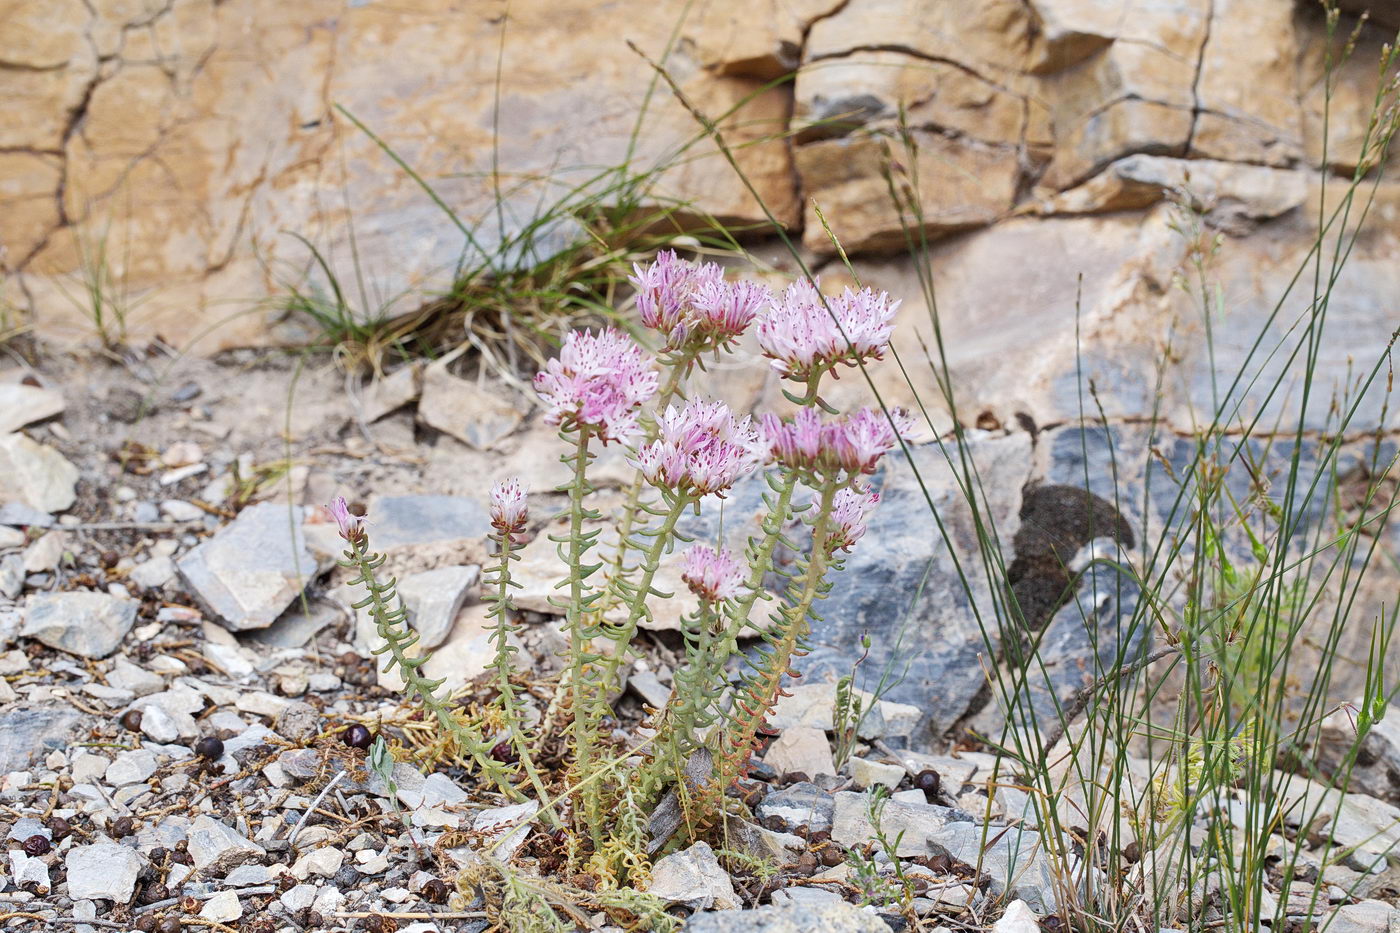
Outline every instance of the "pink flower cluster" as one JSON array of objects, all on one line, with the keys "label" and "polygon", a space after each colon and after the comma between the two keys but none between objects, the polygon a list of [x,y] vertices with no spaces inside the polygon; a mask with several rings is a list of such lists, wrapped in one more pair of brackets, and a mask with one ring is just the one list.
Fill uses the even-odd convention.
[{"label": "pink flower cluster", "polygon": [[673,250],[664,250],[648,265],[634,264],[634,274],[628,278],[637,290],[636,301],[642,323],[666,336],[666,349],[677,349],[690,342],[698,350],[718,349],[744,332],[771,295],[767,287],[748,281],[726,282],[721,266],[713,263],[697,264],[679,259]]},{"label": "pink flower cluster", "polygon": [[736,418],[727,405],[720,401],[691,400],[681,409],[670,405],[658,420],[658,438],[638,452],[636,464],[648,481],[655,485],[700,495],[722,492],[763,463],[764,442],[748,417]]},{"label": "pink flower cluster", "polygon": [[549,360],[545,370],[535,375],[534,386],[546,408],[545,423],[569,427],[586,427],[598,432],[604,441],[623,440],[637,432],[639,407],[656,393],[658,379],[650,359],[630,337],[611,327],[597,334],[587,331],[574,331],[569,334],[557,359]]},{"label": "pink flower cluster", "polygon": [[839,549],[850,550],[865,533],[867,520],[880,498],[877,492],[847,487],[835,493],[829,519],[832,528],[827,544],[831,554]]},{"label": "pink flower cluster", "polygon": [[694,545],[686,551],[682,560],[682,579],[699,598],[712,603],[738,596],[742,589],[745,569],[742,563],[734,557],[728,549],[721,548],[717,550],[701,545]]},{"label": "pink flower cluster", "polygon": [[847,287],[841,295],[827,298],[826,303],[812,282],[802,278],[788,287],[758,322],[757,336],[760,346],[777,371],[790,378],[801,380],[841,363],[854,366],[860,360],[882,358],[893,330],[892,319],[901,302],[889,300],[889,294],[866,288],[857,292]]},{"label": "pink flower cluster", "polygon": [[899,444],[899,438],[908,434],[912,428],[912,421],[902,409],[892,409],[888,417],[878,409],[865,407],[824,424],[814,408],[802,408],[791,421],[785,421],[772,414],[764,415],[763,431],[771,460],[789,468],[818,475],[831,475],[841,471],[853,475],[874,472],[881,457]]},{"label": "pink flower cluster", "polygon": [[518,477],[513,477],[495,484],[490,491],[489,497],[490,501],[489,511],[492,527],[502,536],[517,535],[524,531],[528,518],[527,491]]}]

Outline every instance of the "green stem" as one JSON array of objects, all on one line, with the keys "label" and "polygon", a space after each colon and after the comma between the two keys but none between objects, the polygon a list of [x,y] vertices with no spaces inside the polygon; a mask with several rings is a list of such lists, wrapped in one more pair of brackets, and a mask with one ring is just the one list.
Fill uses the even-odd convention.
[{"label": "green stem", "polygon": [[[687,507],[697,500],[692,495],[677,494],[660,528],[656,530],[652,544],[645,551],[641,562],[642,576],[628,603],[628,618],[620,625],[611,628],[600,618],[599,623],[606,635],[614,644],[614,652],[600,659],[600,673],[591,684],[592,692],[587,699],[587,721],[599,723],[606,714],[608,691],[616,683],[619,670],[640,620],[645,613],[647,600],[663,554],[671,542],[676,524]],[[602,813],[603,786],[595,782],[584,789],[584,813]]]},{"label": "green stem", "polygon": [[641,566],[642,577],[628,603],[629,614],[626,622],[607,634],[620,649],[607,659],[607,682],[611,683],[611,679],[620,665],[626,648],[630,643],[640,620],[647,610],[647,599],[662,556],[669,547],[674,536],[675,528],[684,511],[697,500],[691,494],[678,494],[659,529],[654,534],[654,540],[644,553]]},{"label": "green stem", "polygon": [[388,653],[390,657],[383,668],[387,672],[397,666],[409,694],[418,696],[425,709],[432,713],[445,732],[452,736],[458,747],[469,755],[483,774],[488,778],[508,797],[514,800],[524,799],[503,766],[492,758],[490,745],[477,729],[454,716],[447,703],[436,695],[436,690],[444,681],[424,678],[418,670],[428,657],[411,658],[406,654],[419,637],[403,628],[404,609],[390,605],[396,593],[394,580],[381,585],[373,573],[383,562],[383,556],[369,554],[367,537],[361,533],[351,544],[343,565],[359,571],[359,576],[350,586],[364,584],[368,597],[354,604],[356,609],[368,608],[384,645],[374,650],[376,654]]},{"label": "green stem", "polygon": [[721,664],[738,649],[738,640],[749,620],[753,607],[763,592],[763,579],[771,565],[773,553],[782,537],[783,529],[790,515],[792,499],[797,485],[797,474],[789,470],[782,478],[774,506],[765,517],[762,528],[763,536],[758,546],[749,557],[750,572],[744,593],[734,603],[729,615],[729,622],[720,640]]},{"label": "green stem", "polygon": [[515,650],[508,642],[513,629],[508,616],[512,608],[509,593],[510,579],[509,562],[519,556],[512,554],[512,536],[504,531],[497,538],[500,549],[500,564],[497,570],[495,605],[490,613],[495,616],[495,626],[492,637],[496,644],[495,656],[493,660],[501,709],[514,748],[522,768],[534,789],[552,827],[559,828],[559,819],[552,806],[552,802],[533,759],[526,733],[527,728],[511,677],[511,659]]},{"label": "green stem", "polygon": [[720,792],[734,780],[752,748],[757,729],[766,718],[780,691],[782,680],[809,629],[809,616],[812,606],[822,593],[822,586],[830,561],[828,550],[830,510],[840,484],[829,480],[822,485],[817,514],[813,524],[813,541],[811,555],[791,588],[799,590],[795,600],[781,611],[781,631],[765,658],[754,684],[742,692],[736,703],[738,710],[727,732],[727,754],[722,755],[717,770],[718,784],[711,789]]},{"label": "green stem", "polygon": [[[586,631],[585,578],[594,568],[583,568],[584,553],[591,546],[593,535],[584,536],[584,498],[588,490],[586,472],[589,457],[588,446],[592,434],[589,428],[580,426],[573,456],[573,478],[568,488],[570,521],[567,552],[569,596],[565,614],[570,643],[570,691],[573,720],[571,729],[575,748],[574,770],[577,781],[585,781],[594,769],[596,737],[588,712],[589,686],[587,682],[592,678],[588,670],[590,662],[597,660],[590,648],[589,635]],[[584,817],[595,846],[601,845],[601,816],[596,806],[597,794],[586,791],[584,795]]]},{"label": "green stem", "polygon": [[[629,485],[622,509],[618,530],[618,545],[609,572],[609,580],[622,580],[626,575],[625,557],[631,548],[630,541],[637,522],[642,492],[645,487],[645,480],[641,470],[637,468]],[[680,389],[681,384],[698,356],[698,350],[690,349],[682,352],[670,367],[667,380],[656,397],[654,410],[658,413],[663,412]],[[643,437],[639,444],[639,449],[646,446],[655,440],[659,431],[658,419],[654,417],[645,420]],[[615,604],[614,598],[619,591],[615,587],[610,587],[608,595],[604,597],[601,611],[605,612]]]}]

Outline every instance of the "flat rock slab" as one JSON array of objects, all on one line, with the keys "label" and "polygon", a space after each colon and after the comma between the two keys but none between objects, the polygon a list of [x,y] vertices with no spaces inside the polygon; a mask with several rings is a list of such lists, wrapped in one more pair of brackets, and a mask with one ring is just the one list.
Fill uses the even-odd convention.
[{"label": "flat rock slab", "polygon": [[815,784],[808,782],[798,782],[770,793],[758,804],[756,812],[761,819],[780,818],[788,828],[806,827],[809,832],[827,831],[831,829],[835,803],[833,796]]},{"label": "flat rock slab", "polygon": [[824,904],[798,903],[782,906],[769,906],[746,910],[732,910],[700,913],[691,917],[684,928],[688,933],[891,933],[891,927],[876,915],[845,902]]},{"label": "flat rock slab", "polygon": [[187,835],[189,853],[193,860],[194,867],[210,876],[222,876],[232,869],[248,861],[266,855],[263,847],[249,840],[228,825],[206,815],[201,815],[190,825]]},{"label": "flat rock slab", "polygon": [[398,591],[406,609],[408,622],[419,635],[424,648],[434,648],[443,643],[451,633],[457,614],[480,577],[480,567],[472,565],[443,567],[406,576],[399,582]]},{"label": "flat rock slab", "polygon": [[974,822],[958,821],[939,827],[932,827],[926,838],[930,854],[943,855],[976,866],[991,877],[990,893],[996,896],[1006,895],[1023,900],[1036,912],[1043,915],[1056,912],[1055,878],[1039,832],[1017,828],[985,827]]},{"label": "flat rock slab", "polygon": [[298,507],[290,512],[285,504],[264,503],[245,508],[234,522],[181,558],[176,566],[190,588],[226,628],[235,631],[268,628],[293,601],[319,569],[302,533],[303,510]]},{"label": "flat rock slab", "polygon": [[[880,827],[885,836],[892,840],[899,838],[896,853],[901,859],[931,854],[929,844],[933,835],[959,817],[959,811],[933,804],[887,800],[881,812]],[[861,845],[875,838],[875,832],[871,820],[871,795],[863,793],[842,792],[834,795],[834,807],[832,819],[832,839],[843,846]]]},{"label": "flat rock slab", "polygon": [[52,417],[62,412],[65,407],[63,396],[52,390],[20,383],[0,384],[0,435],[13,432],[26,425]]},{"label": "flat rock slab", "polygon": [[131,899],[142,863],[141,856],[132,848],[112,842],[105,842],[92,845],[75,847],[68,853],[65,861],[68,881],[69,897],[75,900],[105,900],[124,905]]},{"label": "flat rock slab", "polygon": [[517,429],[531,405],[504,387],[483,385],[477,381],[458,378],[452,375],[441,362],[428,367],[423,378],[422,397],[418,407],[418,418],[430,426],[451,436],[477,450],[490,450]]},{"label": "flat rock slab", "polygon": [[413,495],[390,497],[377,497],[370,502],[367,512],[368,526],[372,547],[379,551],[395,548],[469,539],[481,539],[489,532],[489,518],[485,509],[475,500],[463,497],[436,495]]},{"label": "flat rock slab", "polygon": [[653,866],[652,879],[647,892],[672,904],[681,904],[693,910],[734,909],[739,903],[729,875],[718,863],[716,855],[707,843],[700,841],[686,849],[664,857]]},{"label": "flat rock slab", "polygon": [[76,497],[74,488],[79,476],[77,468],[53,448],[34,442],[23,434],[11,433],[0,437],[0,503],[18,503],[46,513],[61,512],[71,507]]},{"label": "flat rock slab", "polygon": [[69,592],[38,594],[28,600],[20,635],[33,638],[50,647],[86,658],[102,658],[112,653],[131,629],[137,616],[138,605],[136,601],[93,591],[74,591]]},{"label": "flat rock slab", "polygon": [[38,708],[9,710],[4,714],[4,728],[0,730],[0,774],[24,769],[35,759],[49,751],[64,745],[69,741],[80,718],[78,710],[66,707],[42,707]]}]

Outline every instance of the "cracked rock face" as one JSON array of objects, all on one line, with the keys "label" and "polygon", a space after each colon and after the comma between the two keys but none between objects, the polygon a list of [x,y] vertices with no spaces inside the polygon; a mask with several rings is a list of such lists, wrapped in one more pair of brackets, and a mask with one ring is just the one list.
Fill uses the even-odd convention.
[{"label": "cracked rock face", "polygon": [[[200,350],[298,337],[297,324],[278,323],[265,312],[229,314],[227,301],[253,303],[279,290],[276,268],[306,265],[307,247],[282,231],[304,232],[322,253],[350,261],[349,221],[354,219],[358,268],[381,295],[403,294],[405,306],[443,286],[466,247],[453,224],[346,114],[380,136],[452,206],[487,250],[530,218],[538,191],[510,194],[500,230],[482,174],[496,155],[519,178],[541,172],[569,185],[585,177],[567,166],[613,165],[629,152],[639,109],[648,101],[634,163],[663,165],[655,199],[694,203],[692,211],[742,225],[767,221],[755,198],[707,140],[670,162],[667,156],[701,134],[692,115],[665,90],[647,95],[653,71],[626,43],[657,59],[675,38],[665,65],[690,102],[717,119],[741,167],[778,220],[820,255],[834,252],[812,200],[852,255],[904,249],[904,224],[889,195],[888,177],[920,200],[916,232],[931,239],[1001,223],[1022,211],[1058,212],[1058,193],[1093,182],[1119,160],[1146,155],[1302,174],[1326,156],[1344,173],[1361,157],[1383,26],[1368,26],[1338,75],[1324,122],[1325,29],[1320,17],[1288,0],[1146,0],[1128,15],[1102,0],[760,0],[716,0],[677,22],[640,0],[626,0],[599,18],[585,2],[513,4],[497,95],[495,49],[502,28],[493,11],[433,0],[415,4],[411,15],[381,3],[172,0],[167,3],[90,4],[74,0],[13,0],[0,26],[0,236],[5,298],[32,308],[41,335],[87,340],[94,326],[68,286],[108,241],[123,245],[109,272],[112,286],[143,298],[125,327],[183,345],[219,322]],[[1071,199],[1067,211],[1112,211],[1124,206],[1102,197]],[[897,129],[903,113],[915,148],[906,151]],[[1048,254],[1029,263],[1040,273],[1059,269]]]}]

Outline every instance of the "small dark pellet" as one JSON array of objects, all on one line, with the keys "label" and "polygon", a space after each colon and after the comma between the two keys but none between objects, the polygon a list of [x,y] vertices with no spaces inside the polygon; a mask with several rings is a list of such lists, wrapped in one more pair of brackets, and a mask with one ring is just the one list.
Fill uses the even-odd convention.
[{"label": "small dark pellet", "polygon": [[347,728],[342,735],[344,744],[352,748],[365,749],[369,748],[373,741],[373,736],[368,728],[360,724],[354,724]]},{"label": "small dark pellet", "polygon": [[200,757],[213,761],[222,757],[224,753],[224,743],[219,738],[212,736],[207,736],[196,742],[193,751]]}]

